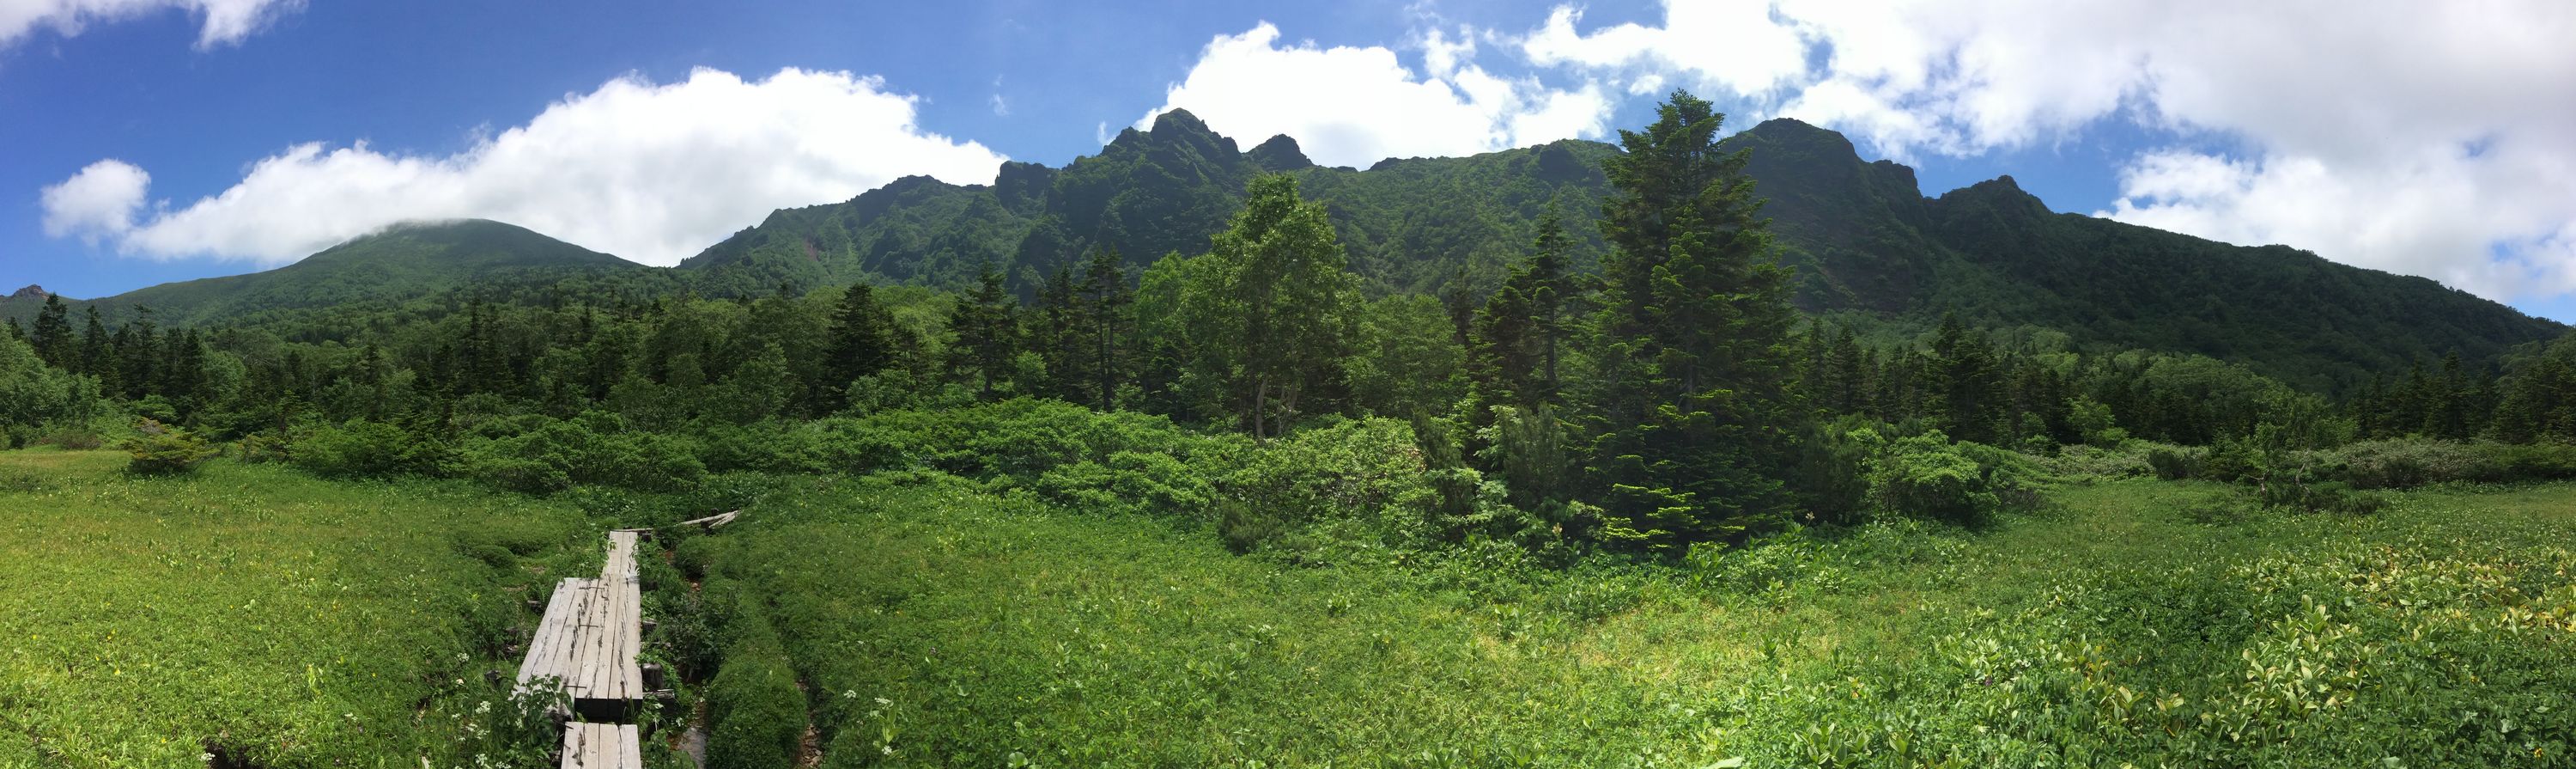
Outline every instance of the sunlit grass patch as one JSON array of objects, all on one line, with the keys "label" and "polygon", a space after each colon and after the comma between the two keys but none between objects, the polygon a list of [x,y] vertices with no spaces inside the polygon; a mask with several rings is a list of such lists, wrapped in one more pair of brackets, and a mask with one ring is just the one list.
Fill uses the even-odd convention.
[{"label": "sunlit grass patch", "polygon": [[34,488],[0,488],[0,741],[67,766],[205,766],[210,752],[266,766],[373,766],[382,758],[416,766],[421,755],[445,760],[465,735],[495,728],[494,714],[470,710],[493,694],[483,672],[509,665],[502,648],[537,559],[493,565],[461,548],[474,532],[515,531],[531,556],[549,557],[588,532],[580,516],[555,505],[432,483],[341,485],[274,468],[217,462],[190,478],[129,477],[116,452],[0,452],[0,475],[41,476]]}]

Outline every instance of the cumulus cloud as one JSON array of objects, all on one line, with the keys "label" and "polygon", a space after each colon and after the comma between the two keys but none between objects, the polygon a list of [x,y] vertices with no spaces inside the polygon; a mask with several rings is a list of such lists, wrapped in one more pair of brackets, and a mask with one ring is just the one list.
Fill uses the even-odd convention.
[{"label": "cumulus cloud", "polygon": [[1136,123],[1148,127],[1154,116],[1178,107],[1189,110],[1221,133],[1251,143],[1282,133],[1297,139],[1303,151],[1320,164],[1365,166],[1388,157],[1464,155],[1602,133],[1611,102],[1596,84],[1569,90],[1548,87],[1531,78],[1501,78],[1476,65],[1474,37],[1433,30],[1417,41],[1426,66],[1420,74],[1402,64],[1394,50],[1384,47],[1321,47],[1308,43],[1282,45],[1278,28],[1265,22],[1240,35],[1219,35],[1208,44],[1185,79],[1168,87],[1165,104]]},{"label": "cumulus cloud", "polygon": [[43,230],[51,237],[78,235],[88,238],[120,235],[132,229],[136,212],[144,203],[150,176],[143,169],[120,160],[108,159],[91,164],[63,182],[43,188],[40,194]]},{"label": "cumulus cloud", "polygon": [[303,8],[303,0],[0,0],[0,48],[13,44],[40,28],[49,28],[64,36],[78,35],[90,24],[122,21],[154,13],[180,10],[202,17],[197,47],[203,49],[238,43],[274,20]]},{"label": "cumulus cloud", "polygon": [[1788,115],[1838,129],[1892,157],[1925,153],[1964,156],[2068,140],[2105,121],[2125,121],[2166,146],[2141,153],[2120,170],[2123,197],[2096,214],[2243,244],[2286,243],[2347,263],[2433,277],[2497,299],[2576,290],[2576,259],[2568,235],[2576,220],[2576,76],[2576,5],[2557,0],[2498,0],[2462,7],[2379,1],[2242,3],[2231,0],[1894,0],[1866,5],[1828,0],[1665,0],[1662,22],[1583,29],[1579,10],[1564,7],[1515,40],[1530,60],[1602,77],[1617,89],[1651,93],[1673,84],[1732,99],[1755,115]]},{"label": "cumulus cloud", "polygon": [[[362,142],[338,148],[310,142],[255,162],[241,181],[222,192],[121,227],[94,230],[115,233],[124,252],[163,258],[204,256],[279,264],[403,220],[480,217],[512,222],[577,244],[649,264],[672,265],[777,208],[843,200],[901,176],[922,173],[955,183],[990,183],[1003,157],[978,144],[951,140],[918,128],[913,97],[887,92],[876,78],[786,69],[758,82],[702,68],[683,81],[661,85],[630,76],[556,102],[523,126],[508,129],[452,156],[419,156],[379,151]],[[134,169],[133,201],[142,199],[141,170]],[[95,166],[63,184],[67,188],[92,176]],[[91,186],[108,187],[113,175],[101,175]]]}]

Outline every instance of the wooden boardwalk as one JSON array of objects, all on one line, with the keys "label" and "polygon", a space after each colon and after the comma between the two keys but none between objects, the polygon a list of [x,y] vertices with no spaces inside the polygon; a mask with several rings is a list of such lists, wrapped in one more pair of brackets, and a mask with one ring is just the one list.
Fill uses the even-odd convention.
[{"label": "wooden boardwalk", "polygon": [[562,747],[561,769],[641,769],[640,744],[637,725],[575,722],[567,725]]},{"label": "wooden boardwalk", "polygon": [[562,766],[566,769],[641,769],[637,726],[617,723],[633,719],[649,691],[642,668],[636,662],[642,634],[642,609],[636,555],[639,531],[610,531],[606,560],[599,578],[564,578],[549,601],[516,679],[521,692],[549,684],[560,685],[570,709],[563,745]]}]

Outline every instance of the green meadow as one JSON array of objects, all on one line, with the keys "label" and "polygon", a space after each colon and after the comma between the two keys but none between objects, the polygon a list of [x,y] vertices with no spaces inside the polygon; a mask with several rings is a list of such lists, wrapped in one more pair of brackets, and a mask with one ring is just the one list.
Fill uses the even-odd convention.
[{"label": "green meadow", "polygon": [[191,477],[155,478],[128,475],[124,452],[0,451],[0,766],[157,767],[228,765],[291,767],[419,766],[422,758],[470,765],[476,752],[496,756],[524,740],[486,670],[512,670],[505,651],[532,585],[548,574],[599,558],[588,546],[598,530],[567,506],[441,482],[351,483],[323,481],[282,467],[213,462]]}]

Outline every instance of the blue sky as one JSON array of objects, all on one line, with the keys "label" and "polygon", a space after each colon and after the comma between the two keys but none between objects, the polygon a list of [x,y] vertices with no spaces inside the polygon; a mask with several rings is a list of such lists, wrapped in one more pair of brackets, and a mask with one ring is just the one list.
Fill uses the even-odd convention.
[{"label": "blue sky", "polygon": [[1699,0],[1258,3],[398,2],[259,0],[0,0],[0,281],[95,297],[171,280],[267,269],[394,219],[466,215],[499,217],[642,262],[670,263],[781,206],[833,202],[907,172],[978,183],[1000,157],[1060,165],[1161,109],[1186,106],[1245,145],[1287,131],[1323,162],[1364,165],[1382,154],[1463,154],[1639,125],[1660,93],[1683,86],[1719,101],[1740,129],[1765,116],[1792,115],[1851,134],[1865,154],[1915,165],[1928,195],[2007,173],[2059,211],[2094,213],[2240,243],[2285,242],[2348,263],[2432,277],[2543,315],[2576,321],[2576,107],[2576,65],[2560,51],[2576,24],[2563,2],[2498,3],[2486,17],[2424,20],[2400,3],[2242,9],[2223,2],[2107,2],[2074,11],[2036,0],[1964,3]]}]

